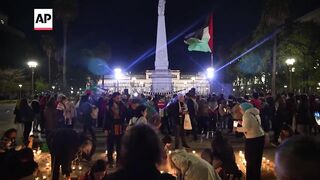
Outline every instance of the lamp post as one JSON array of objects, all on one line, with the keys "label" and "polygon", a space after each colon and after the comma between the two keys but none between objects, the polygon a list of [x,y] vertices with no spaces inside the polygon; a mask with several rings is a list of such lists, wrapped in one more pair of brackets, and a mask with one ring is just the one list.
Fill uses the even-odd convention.
[{"label": "lamp post", "polygon": [[18,85],[19,89],[19,96],[21,100],[21,92],[22,84],[20,84]]},{"label": "lamp post", "polygon": [[31,84],[32,90],[32,95],[34,92],[34,75],[35,69],[38,65],[39,64],[35,61],[30,61],[26,64],[30,67],[28,68],[31,68],[32,74],[32,80]]},{"label": "lamp post", "polygon": [[191,77],[193,88],[195,88],[195,83],[196,77]]},{"label": "lamp post", "polygon": [[119,91],[119,80],[121,79],[122,75],[122,70],[119,68],[115,68],[114,71],[114,76],[117,82],[116,86],[118,86],[116,88],[118,93]]},{"label": "lamp post", "polygon": [[292,78],[293,66],[295,62],[295,59],[291,58],[289,59],[288,59],[284,62],[288,65],[289,69],[289,91],[292,91]]}]

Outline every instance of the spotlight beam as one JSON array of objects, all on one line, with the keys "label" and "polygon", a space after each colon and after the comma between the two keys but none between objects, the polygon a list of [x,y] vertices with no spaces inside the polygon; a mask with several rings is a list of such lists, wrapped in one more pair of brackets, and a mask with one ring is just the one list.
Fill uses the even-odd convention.
[{"label": "spotlight beam", "polygon": [[246,55],[260,46],[266,42],[270,40],[275,36],[282,31],[282,27],[280,27],[280,28],[276,30],[272,33],[266,36],[260,41],[256,44],[254,45],[250,48],[234,58],[224,65],[218,68],[216,71],[217,72],[223,69],[237,61],[239,59]]}]

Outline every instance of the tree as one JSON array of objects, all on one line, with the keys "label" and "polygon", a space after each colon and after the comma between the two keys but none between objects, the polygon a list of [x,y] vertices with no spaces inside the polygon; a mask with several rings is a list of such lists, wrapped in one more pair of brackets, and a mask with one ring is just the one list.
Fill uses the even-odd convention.
[{"label": "tree", "polygon": [[18,85],[21,84],[22,84],[24,89],[25,89],[31,86],[28,84],[24,84],[25,81],[26,83],[26,78],[22,70],[16,69],[4,69],[0,70],[0,95],[3,97],[11,96],[15,94],[19,89]]},{"label": "tree", "polygon": [[37,92],[41,92],[49,90],[50,87],[48,83],[47,84],[43,78],[38,78],[38,80],[36,80],[35,85],[35,89]]},{"label": "tree", "polygon": [[67,38],[68,26],[71,21],[76,17],[78,8],[77,4],[77,0],[55,0],[54,5],[55,9],[56,17],[62,21],[63,25],[63,88],[66,89],[67,85],[67,79],[66,75],[67,71],[67,65],[66,61],[67,61],[66,57],[67,49]]},{"label": "tree", "polygon": [[279,39],[281,40],[278,47],[279,57],[279,72],[285,72],[281,74],[287,77],[284,79],[288,80],[288,68],[285,63],[286,59],[293,58],[297,61],[294,65],[295,69],[294,76],[295,81],[294,86],[297,89],[301,89],[305,92],[309,92],[317,87],[320,80],[320,26],[312,22],[306,22],[304,23],[297,23],[290,26],[282,33],[280,35]]},{"label": "tree", "polygon": [[289,0],[265,0],[264,8],[261,16],[260,21],[253,35],[253,40],[256,41],[258,40],[269,33],[273,31],[280,25],[284,24],[287,19],[288,19],[290,14],[289,5]]},{"label": "tree", "polygon": [[56,42],[53,36],[47,35],[43,35],[42,38],[42,47],[46,54],[48,58],[48,79],[49,85],[50,85],[52,81],[50,80],[52,79],[51,74],[51,59],[53,55],[56,48]]}]

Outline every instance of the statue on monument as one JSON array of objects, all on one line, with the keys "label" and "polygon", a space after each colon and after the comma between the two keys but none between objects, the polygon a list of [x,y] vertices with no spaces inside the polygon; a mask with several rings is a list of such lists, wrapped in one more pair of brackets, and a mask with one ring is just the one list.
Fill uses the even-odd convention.
[{"label": "statue on monument", "polygon": [[158,9],[158,15],[160,16],[164,16],[165,10],[165,0],[159,0]]}]

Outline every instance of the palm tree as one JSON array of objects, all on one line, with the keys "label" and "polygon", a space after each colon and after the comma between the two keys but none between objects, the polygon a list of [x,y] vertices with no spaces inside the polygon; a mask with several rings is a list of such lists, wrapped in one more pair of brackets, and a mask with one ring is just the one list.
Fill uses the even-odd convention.
[{"label": "palm tree", "polygon": [[46,54],[48,58],[48,80],[50,86],[51,84],[51,59],[53,55],[56,48],[56,42],[53,36],[47,35],[43,35],[42,38],[42,47]]},{"label": "palm tree", "polygon": [[76,17],[77,13],[77,0],[55,0],[54,5],[55,12],[56,18],[61,20],[63,24],[63,88],[66,89],[67,85],[67,80],[66,76],[67,68],[66,60],[67,46],[67,36],[68,26],[71,21]]}]

